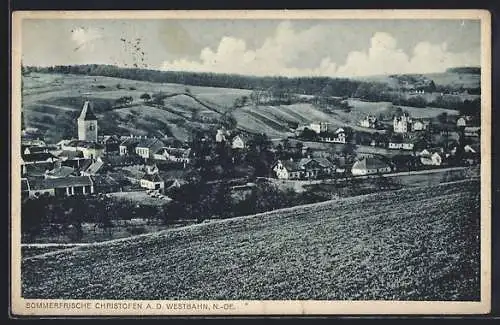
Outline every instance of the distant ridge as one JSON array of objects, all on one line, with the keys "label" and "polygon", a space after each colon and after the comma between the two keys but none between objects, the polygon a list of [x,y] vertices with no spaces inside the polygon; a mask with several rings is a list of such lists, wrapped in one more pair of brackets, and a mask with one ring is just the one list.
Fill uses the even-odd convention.
[{"label": "distant ridge", "polygon": [[448,68],[446,71],[450,73],[460,73],[477,74],[481,74],[481,68],[479,67],[455,67],[453,68]]}]

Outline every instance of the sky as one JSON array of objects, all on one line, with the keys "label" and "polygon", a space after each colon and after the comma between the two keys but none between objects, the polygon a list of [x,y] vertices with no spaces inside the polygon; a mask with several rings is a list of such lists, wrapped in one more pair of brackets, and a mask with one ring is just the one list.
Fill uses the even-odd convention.
[{"label": "sky", "polygon": [[37,66],[84,64],[110,64],[125,67],[137,67],[169,71],[183,71],[229,73],[263,76],[314,76],[347,77],[389,74],[442,72],[451,67],[470,66],[480,66],[481,49],[480,20],[261,20],[176,20],[172,19],[112,20],[25,19],[22,26],[22,59],[24,65]]}]

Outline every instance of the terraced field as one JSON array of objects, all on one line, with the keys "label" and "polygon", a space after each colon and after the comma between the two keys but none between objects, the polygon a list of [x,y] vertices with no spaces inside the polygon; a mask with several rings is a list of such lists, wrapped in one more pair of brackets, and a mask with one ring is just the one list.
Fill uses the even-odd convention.
[{"label": "terraced field", "polygon": [[186,227],[123,240],[64,250],[42,255],[26,257],[22,260],[22,296],[27,298],[158,299],[245,299],[414,300],[479,300],[479,181],[465,181],[368,195],[281,210],[257,215]]}]

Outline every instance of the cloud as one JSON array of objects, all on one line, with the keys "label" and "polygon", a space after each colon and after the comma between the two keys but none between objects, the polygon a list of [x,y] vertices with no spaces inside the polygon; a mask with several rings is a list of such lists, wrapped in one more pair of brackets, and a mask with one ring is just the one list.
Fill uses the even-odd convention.
[{"label": "cloud", "polygon": [[[264,76],[268,75],[299,76],[326,76],[339,77],[405,73],[420,73],[441,72],[451,67],[462,66],[479,65],[479,53],[472,51],[457,53],[448,51],[446,43],[434,44],[427,42],[421,42],[416,45],[411,53],[406,53],[398,47],[397,41],[391,34],[383,32],[376,32],[372,36],[366,50],[348,52],[344,62],[340,64],[331,58],[336,48],[324,48],[330,46],[329,38],[334,37],[336,33],[323,27],[315,26],[302,31],[296,31],[290,22],[283,22],[277,26],[274,35],[266,39],[261,46],[254,49],[247,48],[245,40],[228,36],[223,37],[216,48],[207,47],[202,50],[198,60],[191,60],[181,59],[164,62],[160,68],[164,70],[206,72],[248,74]],[[329,53],[319,60],[315,60],[313,53],[321,49],[321,53]],[[304,62],[313,64],[308,67],[304,67]]]},{"label": "cloud", "polygon": [[90,28],[81,27],[71,30],[71,37],[72,41],[76,43],[75,50],[84,50],[84,49],[88,50],[93,51],[94,47],[93,42],[99,39],[103,38],[103,36],[99,30],[95,28]]}]

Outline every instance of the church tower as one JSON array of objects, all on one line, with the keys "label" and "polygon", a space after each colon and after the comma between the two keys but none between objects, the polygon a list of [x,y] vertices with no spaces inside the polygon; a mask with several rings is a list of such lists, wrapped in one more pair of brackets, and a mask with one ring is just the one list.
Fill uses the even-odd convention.
[{"label": "church tower", "polygon": [[91,105],[89,101],[85,101],[80,115],[77,120],[78,128],[78,139],[80,140],[92,142],[97,142],[98,137],[97,136],[98,132],[97,119],[92,109]]}]

